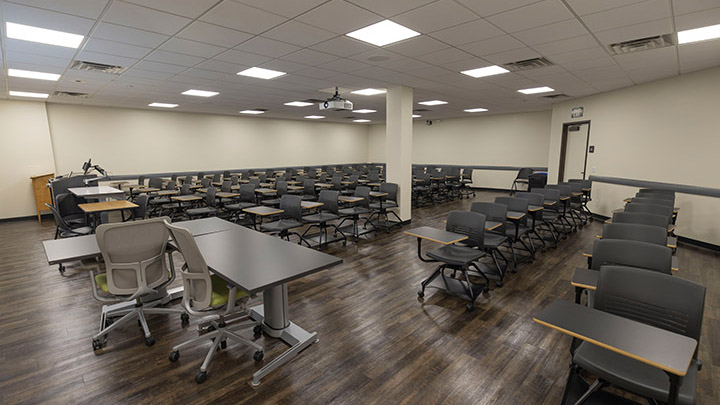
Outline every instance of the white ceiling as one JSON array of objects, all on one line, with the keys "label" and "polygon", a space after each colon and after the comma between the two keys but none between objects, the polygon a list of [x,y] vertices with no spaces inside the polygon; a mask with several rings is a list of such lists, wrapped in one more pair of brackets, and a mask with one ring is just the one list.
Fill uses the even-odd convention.
[{"label": "white ceiling", "polygon": [[[516,90],[544,85],[575,98],[720,65],[720,40],[670,47],[612,57],[607,44],[715,24],[720,20],[720,0],[275,0],[0,0],[2,21],[0,98],[8,98],[7,90],[42,92],[65,91],[90,93],[86,100],[52,96],[49,102],[141,108],[152,102],[178,103],[177,111],[237,115],[239,110],[262,108],[269,111],[263,116],[296,119],[317,113],[317,105],[302,108],[283,106],[283,102],[328,97],[317,90],[337,86],[350,89],[404,85],[414,87],[415,101],[442,99],[450,104],[426,108],[423,118],[469,117],[462,109],[484,107],[491,114],[549,109],[552,102],[541,95],[522,95]],[[78,50],[8,39],[4,31],[6,21],[85,35],[85,40]],[[380,48],[349,38],[343,34],[389,18],[424,35]],[[477,79],[462,75],[458,71],[538,57],[547,57],[556,66]],[[326,113],[329,121],[347,121],[352,116],[379,121],[385,118],[384,96],[364,96],[346,95],[359,108],[377,109],[374,114]],[[68,70],[73,59],[129,67],[121,76]],[[5,77],[8,67],[63,74],[58,82]],[[255,66],[284,71],[289,74],[271,81],[238,76],[237,72]],[[180,95],[189,88],[221,92],[214,98],[202,98]]]}]

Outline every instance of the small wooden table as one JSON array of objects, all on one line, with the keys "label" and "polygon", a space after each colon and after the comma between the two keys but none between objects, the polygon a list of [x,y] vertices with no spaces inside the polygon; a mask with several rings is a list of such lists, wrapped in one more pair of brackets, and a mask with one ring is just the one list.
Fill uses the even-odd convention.
[{"label": "small wooden table", "polygon": [[86,215],[90,215],[92,219],[92,226],[94,230],[97,226],[97,217],[98,213],[137,208],[139,206],[132,202],[125,200],[111,200],[100,202],[78,204],[78,206]]},{"label": "small wooden table", "polygon": [[260,218],[260,223],[262,223],[262,218],[267,216],[279,214],[284,212],[284,210],[276,208],[265,206],[257,206],[243,209],[243,212],[251,214],[253,221],[253,228],[257,230],[257,224],[258,226],[257,218]]},{"label": "small wooden table", "polygon": [[348,203],[355,203],[364,200],[364,197],[346,196],[341,195],[337,197],[339,202]]},{"label": "small wooden table", "polygon": [[314,201],[302,201],[301,203],[301,207],[304,209],[310,209],[317,208],[324,205],[323,203]]},{"label": "small wooden table", "polygon": [[178,194],[180,192],[177,190],[161,190],[157,192],[158,197],[159,196],[169,196]]}]

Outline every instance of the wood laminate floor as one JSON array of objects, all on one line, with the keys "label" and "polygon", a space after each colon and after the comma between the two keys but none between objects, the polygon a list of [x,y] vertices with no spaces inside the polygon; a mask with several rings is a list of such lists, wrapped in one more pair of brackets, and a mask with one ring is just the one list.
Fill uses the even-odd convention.
[{"label": "wood laminate floor", "polygon": [[[20,220],[0,224],[0,404],[73,403],[287,403],[320,404],[400,403],[501,404],[538,403],[555,404],[560,401],[569,366],[569,338],[531,321],[533,313],[557,298],[572,300],[573,292],[569,282],[574,268],[586,264],[581,252],[601,229],[597,222],[590,224],[552,250],[541,253],[533,264],[520,264],[517,273],[509,275],[503,288],[495,288],[479,299],[474,313],[465,312],[465,302],[430,289],[423,304],[416,297],[420,282],[434,267],[416,258],[416,240],[397,230],[344,246],[338,243],[325,251],[345,259],[343,264],[291,283],[289,289],[291,319],[305,329],[318,332],[320,340],[290,362],[265,378],[259,387],[250,386],[251,374],[262,365],[254,363],[251,350],[231,344],[213,359],[207,381],[199,386],[193,379],[209,346],[203,344],[183,351],[178,363],[169,363],[167,356],[173,345],[195,336],[195,323],[182,329],[178,316],[149,316],[149,324],[157,343],[151,347],[144,346],[141,330],[133,323],[111,334],[103,355],[93,355],[90,336],[98,326],[101,304],[93,299],[87,272],[78,266],[68,266],[65,276],[58,273],[57,266],[47,266],[40,241],[53,238],[54,226],[50,221]],[[698,403],[720,404],[720,254],[683,244],[677,251],[682,269],[676,275],[704,284],[708,289],[700,355],[705,367],[699,374]],[[448,211],[468,208],[471,201],[491,201],[498,193],[483,192],[472,198],[413,211],[412,227],[426,225],[442,227]],[[261,338],[268,362],[286,347],[269,338]]]}]

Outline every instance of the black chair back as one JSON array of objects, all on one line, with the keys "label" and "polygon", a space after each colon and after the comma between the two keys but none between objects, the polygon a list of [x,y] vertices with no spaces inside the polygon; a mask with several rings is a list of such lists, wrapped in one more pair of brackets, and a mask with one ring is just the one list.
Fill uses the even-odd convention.
[{"label": "black chair back", "polygon": [[656,214],[641,212],[614,212],[612,219],[612,223],[629,223],[650,225],[663,228],[667,230],[667,219],[665,216]]},{"label": "black chair back", "polygon": [[232,185],[230,180],[224,180],[221,187],[221,191],[224,192],[231,192],[232,190]]},{"label": "black chair back", "polygon": [[323,203],[323,206],[320,207],[321,210],[335,214],[339,214],[339,204],[338,202],[339,192],[334,190],[323,190],[319,192],[318,202]]},{"label": "black chair back", "polygon": [[485,223],[486,219],[485,215],[475,212],[454,210],[448,214],[446,225],[446,231],[467,235],[469,238],[463,241],[464,244],[471,247],[482,247],[484,243]]},{"label": "black chair back", "polygon": [[502,223],[499,227],[489,232],[502,234],[503,236],[506,232],[506,226],[507,206],[503,204],[490,202],[475,202],[471,204],[470,211],[485,215],[487,221],[492,221]]},{"label": "black chair back", "polygon": [[632,240],[606,239],[599,239],[594,242],[592,259],[591,260],[591,269],[598,270],[605,265],[616,265],[625,266],[661,272],[667,274],[671,274],[672,262],[672,250],[665,246]]},{"label": "black chair back", "polygon": [[315,180],[313,179],[306,179],[303,183],[303,195],[312,196],[316,196],[315,185]]},{"label": "black chair back", "polygon": [[370,197],[369,192],[370,194],[370,188],[366,186],[358,186],[355,190],[354,196],[363,198],[363,200],[357,202],[356,205],[357,206],[365,208],[369,208]]},{"label": "black chair back", "polygon": [[302,221],[302,207],[301,205],[302,201],[301,197],[296,195],[287,194],[280,197],[279,209],[283,210],[283,213],[280,214],[281,219],[291,219],[299,221]]},{"label": "black chair back", "polygon": [[603,229],[602,233],[603,239],[635,240],[665,246],[667,245],[667,228],[641,224],[621,223],[609,223],[603,225]]},{"label": "black chair back", "polygon": [[253,184],[249,183],[250,184],[244,184],[240,185],[239,192],[240,196],[239,197],[241,202],[247,202],[256,203],[255,187],[256,188]]}]

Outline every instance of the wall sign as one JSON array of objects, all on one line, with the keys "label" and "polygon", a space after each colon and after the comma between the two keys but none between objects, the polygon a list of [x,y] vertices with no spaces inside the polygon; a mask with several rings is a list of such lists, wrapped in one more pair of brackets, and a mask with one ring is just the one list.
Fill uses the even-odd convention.
[{"label": "wall sign", "polygon": [[576,107],[571,109],[571,118],[578,118],[583,117],[584,112],[584,108],[582,107]]}]

